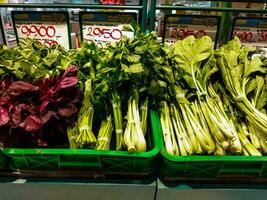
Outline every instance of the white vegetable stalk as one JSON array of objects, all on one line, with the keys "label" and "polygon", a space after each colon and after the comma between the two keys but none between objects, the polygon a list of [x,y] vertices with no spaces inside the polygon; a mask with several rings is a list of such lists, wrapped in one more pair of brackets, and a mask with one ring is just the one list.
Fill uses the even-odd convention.
[{"label": "white vegetable stalk", "polygon": [[208,127],[204,117],[198,106],[198,105],[197,101],[193,102],[191,105],[191,109],[194,115],[199,122],[199,123],[205,132],[206,133],[209,135],[210,135],[210,131]]},{"label": "white vegetable stalk", "polygon": [[180,135],[179,136],[179,132],[177,135],[178,130],[177,125],[174,118],[172,118],[174,129],[175,130],[178,144],[177,146],[178,148],[179,146],[179,151],[177,147],[176,153],[176,154],[180,153],[181,156],[186,156],[188,155],[185,148]]},{"label": "white vegetable stalk", "polygon": [[181,109],[185,111],[183,112],[186,112],[189,119],[190,119],[189,121],[196,136],[202,148],[210,154],[210,153],[214,152],[215,148],[215,145],[213,139],[212,139],[210,134],[205,132],[197,120],[188,106],[189,105],[184,104],[184,108],[182,105]]},{"label": "white vegetable stalk", "polygon": [[[173,117],[177,127],[177,133],[180,135],[177,135],[177,138],[181,139],[181,140],[183,144],[184,149],[185,149],[187,154],[189,155],[193,154],[194,150],[190,141],[189,135],[187,134],[186,129],[182,120],[182,119],[179,114],[177,109],[174,105],[172,106],[173,110]],[[181,149],[181,155],[183,153]]]},{"label": "white vegetable stalk", "polygon": [[226,151],[222,148],[221,144],[217,143],[216,144],[215,143],[216,147],[214,154],[220,156],[226,155]]},{"label": "white vegetable stalk", "polygon": [[[234,153],[241,154],[242,152],[242,145],[237,134],[237,133],[233,120],[228,117],[225,112],[224,109],[222,102],[220,98],[214,90],[211,84],[209,84],[207,88],[208,88],[208,92],[210,96],[206,96],[206,100],[207,104],[203,104],[202,110],[203,108],[209,114],[208,118],[210,119],[207,123],[213,124],[215,128],[215,130],[217,126],[217,128],[221,131],[214,134],[221,143],[223,149],[228,149],[228,148]],[[224,136],[228,139],[228,141],[224,141],[222,135],[217,135],[221,133],[220,132],[224,134]],[[229,140],[231,147],[227,144],[229,144],[228,142]],[[215,112],[211,112],[212,109]]]},{"label": "white vegetable stalk", "polygon": [[[233,122],[226,114],[224,110],[222,102],[220,98],[214,90],[212,86],[209,83],[208,90],[210,97],[206,96],[207,102],[206,110],[209,109],[214,110],[214,112],[206,112],[209,113],[210,122],[211,120],[214,125],[218,127],[223,134],[227,137],[232,145],[232,151],[236,151],[236,153],[241,153],[242,151],[242,146],[238,138],[235,127]],[[227,142],[226,144],[224,140],[223,142],[221,136],[219,140],[224,143],[222,143],[224,149],[224,146],[227,146]]]},{"label": "white vegetable stalk", "polygon": [[244,156],[250,156],[249,152],[244,148],[242,150]]},{"label": "white vegetable stalk", "polygon": [[176,155],[175,154],[172,142],[170,131],[168,127],[168,123],[167,123],[165,118],[164,113],[161,113],[160,115],[160,119],[163,133],[163,137],[165,145],[166,150],[168,154],[172,155]]},{"label": "white vegetable stalk", "polygon": [[230,144],[227,139],[222,132],[213,121],[214,120],[211,120],[209,113],[206,107],[206,103],[202,102],[204,103],[200,103],[201,111],[205,118],[211,133],[213,135],[214,139],[217,143],[221,144],[222,148],[226,150],[227,149],[229,148]]},{"label": "white vegetable stalk", "polygon": [[[244,132],[244,130],[240,124],[238,124],[238,136],[243,146],[247,151],[250,154],[248,155],[256,156],[260,156],[262,155],[250,142],[246,136]],[[244,154],[244,151],[243,152]]]},{"label": "white vegetable stalk", "polygon": [[182,104],[179,104],[179,106],[181,109],[183,118],[187,132],[188,136],[189,136],[190,142],[192,146],[193,153],[201,154],[202,153],[202,149],[200,143],[199,145],[199,141],[198,141],[194,131],[190,123],[190,121],[188,117],[187,116],[186,111],[181,107],[183,107]]},{"label": "white vegetable stalk", "polygon": [[251,142],[258,150],[262,149],[261,145],[260,140],[258,137],[257,129],[255,128],[254,127],[249,121],[248,123],[248,127],[249,135]]},{"label": "white vegetable stalk", "polygon": [[176,118],[178,126],[178,128],[180,131],[181,136],[186,150],[189,155],[193,154],[193,148],[190,142],[190,140],[187,133],[184,125],[177,110],[175,111],[176,113]]},{"label": "white vegetable stalk", "polygon": [[74,124],[74,125],[67,128],[67,133],[70,146],[71,149],[76,149],[78,146],[78,144],[76,140],[78,136],[79,132],[78,131],[77,123]]},{"label": "white vegetable stalk", "polygon": [[215,124],[224,134],[229,140],[234,139],[235,135],[234,137],[235,127],[233,126],[231,126],[231,121],[222,114],[223,113],[225,112],[221,112],[220,107],[219,109],[217,103],[209,97],[207,97],[207,104],[206,109],[207,109],[210,116],[210,118]]},{"label": "white vegetable stalk", "polygon": [[124,139],[125,145],[126,145],[129,152],[144,152],[148,149],[147,148],[145,137],[141,126],[141,122],[139,114],[137,98],[135,97],[131,97],[128,102],[128,106],[127,123],[124,135]]},{"label": "white vegetable stalk", "polygon": [[267,154],[267,144],[266,137],[262,134],[258,131],[260,130],[257,130],[256,132],[259,139],[259,141],[261,145],[262,150],[264,154]]},{"label": "white vegetable stalk", "polygon": [[166,102],[162,102],[162,106],[160,114],[160,119],[163,131],[163,136],[165,144],[166,151],[170,154],[173,155],[179,155],[179,151],[178,147],[173,130],[172,125],[169,114],[169,110],[168,106]]},{"label": "white vegetable stalk", "polygon": [[171,136],[173,144],[174,151],[175,155],[180,155],[179,149],[175,135],[172,122],[170,115],[170,111],[168,107],[168,113],[165,114],[167,114],[166,118],[167,116],[167,120],[169,124]]},{"label": "white vegetable stalk", "polygon": [[102,121],[99,132],[97,140],[96,148],[94,149],[99,150],[109,150],[110,146],[111,139],[113,130],[114,129],[113,125],[113,121],[111,116],[108,116],[107,119]]},{"label": "white vegetable stalk", "polygon": [[136,132],[136,133],[133,132],[132,134],[136,134],[137,136],[137,140],[134,141],[135,146],[137,151],[140,152],[145,152],[147,148],[146,146],[146,142],[143,131],[141,126],[141,122],[139,114],[138,105],[138,101],[134,98],[133,97],[132,104],[132,111],[135,124]]},{"label": "white vegetable stalk", "polygon": [[126,128],[124,134],[124,141],[127,148],[128,152],[135,152],[136,150],[134,143],[134,141],[132,137],[132,127],[134,123],[134,121],[132,119],[132,113],[131,98],[128,102],[128,108],[127,117],[127,121]]},{"label": "white vegetable stalk", "polygon": [[90,147],[94,147],[96,142],[97,141],[93,132],[92,129],[93,122],[94,110],[93,106],[91,102],[92,88],[92,80],[90,79],[88,79],[85,83],[84,97],[83,102],[82,108],[80,110],[78,120],[79,136],[78,134],[77,140],[76,140],[79,145],[79,146],[83,147],[85,145]]},{"label": "white vegetable stalk", "polygon": [[[236,129],[235,128],[233,133],[234,135],[234,140],[231,140],[232,144],[233,147],[236,153],[239,154],[242,152],[242,148],[243,148],[239,137],[238,136]],[[230,125],[234,126],[234,124],[235,123],[231,122],[232,124]]]}]

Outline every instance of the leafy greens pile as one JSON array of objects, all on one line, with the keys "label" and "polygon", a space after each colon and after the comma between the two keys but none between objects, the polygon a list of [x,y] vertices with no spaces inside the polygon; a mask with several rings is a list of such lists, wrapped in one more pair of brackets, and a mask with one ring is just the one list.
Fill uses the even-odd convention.
[{"label": "leafy greens pile", "polygon": [[[53,134],[45,133],[48,127],[58,125],[55,129],[64,132],[65,139],[61,144],[68,138],[69,148],[86,148],[100,150],[126,150],[130,152],[144,152],[150,148],[147,141],[148,119],[148,109],[154,109],[159,111],[166,151],[170,154],[184,156],[198,154],[205,154],[224,155],[229,154],[258,156],[267,153],[267,117],[266,113],[267,91],[267,57],[254,56],[255,48],[242,46],[238,38],[231,41],[217,50],[213,50],[212,40],[207,36],[197,39],[191,36],[177,42],[171,46],[158,43],[155,33],[143,34],[138,27],[134,27],[135,37],[131,38],[123,37],[119,42],[100,47],[93,43],[86,43],[80,48],[66,52],[60,45],[50,48],[38,45],[32,40],[27,40],[19,46],[11,49],[4,46],[0,46],[0,75],[1,79],[0,98],[0,128],[6,133],[20,131],[31,132],[36,145],[43,146],[57,143]],[[41,133],[42,137],[37,135]]]},{"label": "leafy greens pile", "polygon": [[[51,146],[64,143],[67,139],[65,135],[67,123],[75,116],[79,109],[82,98],[82,94],[77,86],[78,80],[78,72],[76,67],[68,64],[67,53],[60,46],[51,48],[38,45],[32,40],[27,40],[19,46],[11,50],[4,46],[1,47],[0,67],[1,76],[0,85],[0,129],[1,134],[0,139],[3,146]],[[20,138],[10,142],[9,137],[15,137]]]},{"label": "leafy greens pile", "polygon": [[[110,149],[113,129],[115,133],[115,150],[121,150],[126,149],[130,152],[136,152],[145,151],[148,149],[145,137],[147,130],[148,102],[149,96],[147,92],[149,87],[148,78],[150,73],[149,68],[154,62],[154,58],[158,56],[158,51],[161,47],[157,42],[155,34],[144,34],[137,30],[136,37],[129,39],[124,36],[120,42],[109,45],[105,48],[99,49],[92,43],[86,44],[80,49],[78,49],[76,54],[73,59],[76,65],[79,66],[80,76],[80,85],[84,90],[84,99],[82,107],[80,111],[76,131],[70,130],[70,135],[74,138],[76,133],[76,140],[73,141],[73,147],[86,147],[102,150]],[[95,137],[94,132],[98,132],[98,138]],[[87,58],[81,60],[80,57]]]},{"label": "leafy greens pile", "polygon": [[212,154],[220,155],[231,154],[260,155],[266,152],[266,129],[267,125],[266,104],[266,68],[266,58],[257,56],[252,58],[251,56],[256,49],[242,46],[238,38],[236,38],[216,51],[213,50],[211,38],[205,36],[199,39],[190,36],[182,40],[177,42],[172,46],[169,54],[172,58],[171,66],[176,80],[167,86],[172,89],[170,89],[167,100],[162,103],[160,115],[166,149],[168,153],[173,155]]}]

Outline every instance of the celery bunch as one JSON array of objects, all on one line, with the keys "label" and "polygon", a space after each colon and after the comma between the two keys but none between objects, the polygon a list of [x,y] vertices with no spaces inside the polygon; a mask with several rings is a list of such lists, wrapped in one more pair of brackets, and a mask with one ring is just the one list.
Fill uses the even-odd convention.
[{"label": "celery bunch", "polygon": [[93,106],[91,102],[92,88],[92,80],[90,79],[88,79],[85,83],[84,98],[82,107],[80,110],[78,118],[78,126],[79,134],[77,138],[77,142],[79,146],[83,147],[84,146],[94,147],[97,141],[92,129],[93,122],[94,110]]},{"label": "celery bunch", "polygon": [[102,121],[98,135],[97,141],[95,149],[98,150],[109,150],[110,148],[110,144],[112,136],[113,129],[114,129],[113,125],[113,121],[111,116],[108,116],[107,119]]},{"label": "celery bunch", "polygon": [[142,127],[141,122],[138,105],[138,95],[136,92],[128,101],[128,105],[127,122],[124,134],[124,139],[126,147],[129,152],[145,152],[147,149],[146,141]]}]

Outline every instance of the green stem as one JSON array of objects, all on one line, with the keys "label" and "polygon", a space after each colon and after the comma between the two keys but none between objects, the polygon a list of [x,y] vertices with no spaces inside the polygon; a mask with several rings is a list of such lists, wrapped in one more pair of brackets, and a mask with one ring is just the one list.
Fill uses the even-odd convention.
[{"label": "green stem", "polygon": [[118,95],[117,91],[113,91],[112,93],[111,91],[111,101],[113,109],[113,115],[115,127],[116,139],[116,150],[120,150],[122,149],[124,144],[123,137],[123,131],[122,118],[121,105],[121,101],[119,96]]},{"label": "green stem", "polygon": [[76,140],[79,145],[79,146],[84,147],[82,146],[87,145],[91,148],[93,148],[95,146],[96,140],[94,133],[92,132],[93,118],[94,114],[94,110],[93,106],[91,102],[92,88],[92,81],[93,80],[89,79],[85,82],[85,87],[83,104],[82,108],[81,108],[79,113],[78,122],[79,134]]},{"label": "green stem", "polygon": [[107,119],[102,121],[98,136],[96,148],[94,149],[99,150],[109,150],[110,146],[111,137],[112,137],[113,128],[112,119],[110,115]]},{"label": "green stem", "polygon": [[72,126],[67,128],[67,133],[70,146],[71,149],[75,149],[79,146],[78,145],[76,141],[77,138],[79,133],[78,132],[78,128],[76,123]]},{"label": "green stem", "polygon": [[146,134],[147,128],[147,123],[148,107],[148,98],[146,98],[146,99],[141,107],[141,124],[144,135]]}]

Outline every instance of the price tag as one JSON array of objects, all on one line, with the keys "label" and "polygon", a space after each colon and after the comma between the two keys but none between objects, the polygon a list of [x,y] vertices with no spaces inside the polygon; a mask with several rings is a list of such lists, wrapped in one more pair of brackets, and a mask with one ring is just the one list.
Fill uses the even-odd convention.
[{"label": "price tag", "polygon": [[136,21],[137,19],[137,13],[130,13],[122,12],[124,13],[112,12],[80,12],[79,14],[81,33],[81,39],[84,41],[93,41],[100,45],[114,41],[118,41],[123,37],[121,36],[133,37],[134,33],[131,31],[124,31],[123,29],[123,25],[128,24],[132,21]]},{"label": "price tag", "polygon": [[107,5],[125,5],[125,0],[100,0],[100,4]]},{"label": "price tag", "polygon": [[4,24],[3,21],[1,14],[0,16],[0,43],[3,44],[8,44],[6,43],[5,30],[3,24]]},{"label": "price tag", "polygon": [[12,14],[12,19],[17,41],[18,43],[22,39],[27,37],[36,39],[42,44],[46,44],[47,46],[51,46],[59,44],[63,46],[66,49],[70,49],[71,47],[69,19],[68,13],[63,11],[57,12],[33,11],[14,11],[10,14]]},{"label": "price tag", "polygon": [[267,47],[267,18],[255,18],[239,17],[235,17],[233,20],[231,36],[232,39],[235,36],[239,37],[241,42],[246,45],[247,44],[249,44],[258,47]]},{"label": "price tag", "polygon": [[192,35],[196,37],[197,38],[207,35],[211,37],[215,44],[217,40],[219,30],[220,22],[220,17],[218,16],[214,16],[192,15],[184,15],[166,14],[164,18],[163,43],[164,42],[170,44],[174,44],[177,40],[181,40],[190,35]]}]

